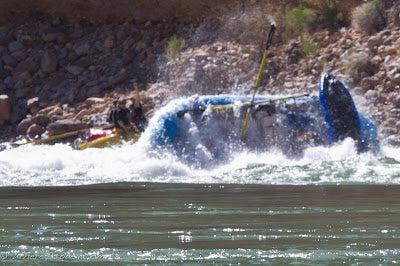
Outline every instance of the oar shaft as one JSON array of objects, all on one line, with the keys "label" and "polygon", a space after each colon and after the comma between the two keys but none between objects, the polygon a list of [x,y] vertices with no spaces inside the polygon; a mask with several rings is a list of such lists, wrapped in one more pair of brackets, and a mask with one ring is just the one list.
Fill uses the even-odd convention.
[{"label": "oar shaft", "polygon": [[250,109],[252,108],[248,108],[247,113],[246,111],[246,116],[244,122],[241,133],[241,137],[242,139],[244,135],[247,127],[247,124],[249,119],[250,113]]},{"label": "oar shaft", "polygon": [[265,62],[268,54],[268,50],[271,43],[276,28],[275,24],[271,24],[271,26],[268,37],[266,45],[261,63],[256,81],[253,91],[252,99],[251,100],[250,105],[247,111],[241,134],[241,138],[243,138],[245,133],[250,115],[251,109],[254,103],[255,95],[256,92],[258,88],[262,74]]},{"label": "oar shaft", "polygon": [[[263,100],[255,101],[254,100],[253,105],[259,105],[271,103],[278,101],[284,101],[309,96],[309,94],[299,94],[301,95],[297,95],[284,97],[272,99]],[[232,109],[236,107],[249,107],[251,103],[249,102],[245,102],[240,105],[236,104],[231,104],[219,105],[211,106],[210,109],[212,111],[219,111],[223,110]],[[207,110],[206,108],[200,108],[198,109],[190,109],[178,111],[177,114],[178,117],[182,117],[186,113],[197,114],[201,114]]]},{"label": "oar shaft", "polygon": [[253,95],[252,100],[254,100],[254,96],[256,91],[257,91],[261,78],[266,59],[268,54],[268,50],[265,50],[263,56],[261,63],[261,64],[256,81],[255,85],[253,89],[254,91]]},{"label": "oar shaft", "polygon": [[77,131],[69,132],[62,134],[57,135],[42,139],[39,139],[28,142],[29,143],[37,143],[35,144],[43,143],[54,140],[59,139],[71,137],[76,136],[81,132],[84,130],[79,130]]}]

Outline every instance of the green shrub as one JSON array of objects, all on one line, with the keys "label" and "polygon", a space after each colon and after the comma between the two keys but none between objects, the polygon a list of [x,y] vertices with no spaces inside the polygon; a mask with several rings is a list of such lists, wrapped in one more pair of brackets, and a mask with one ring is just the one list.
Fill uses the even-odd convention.
[{"label": "green shrub", "polygon": [[314,45],[311,41],[303,40],[302,43],[302,48],[307,57],[318,54],[320,47],[319,45]]},{"label": "green shrub", "polygon": [[355,54],[349,58],[348,57],[347,61],[344,66],[345,66],[345,73],[351,77],[355,80],[358,80],[361,74],[367,66],[370,59],[367,54],[361,53],[357,54]]},{"label": "green shrub", "polygon": [[352,13],[352,25],[355,29],[359,30],[368,34],[372,33],[380,29],[384,24],[384,18],[382,14],[383,10],[383,3],[379,0],[373,0],[375,1],[368,2],[356,7]]},{"label": "green shrub", "polygon": [[306,8],[301,5],[291,9],[286,7],[285,15],[286,25],[285,31],[283,35],[286,40],[289,40],[304,35],[305,31],[307,31],[312,22],[314,22],[316,18],[316,14],[315,11],[309,8]]},{"label": "green shrub", "polygon": [[284,33],[284,38],[287,40],[300,36],[306,32],[310,28],[316,29],[327,28],[333,30],[345,25],[346,21],[345,15],[340,11],[335,3],[335,0],[303,0],[303,3],[307,6],[300,5],[296,7],[291,9],[286,7],[285,17],[285,21],[286,29]]},{"label": "green shrub", "polygon": [[306,0],[306,2],[310,4],[316,11],[317,17],[316,22],[316,26],[326,28],[334,29],[344,25],[345,23],[345,17],[344,15],[337,7],[334,0]]},{"label": "green shrub", "polygon": [[171,61],[174,61],[179,52],[184,48],[185,44],[185,40],[181,38],[178,39],[175,34],[169,40],[166,45],[164,53],[167,58]]}]

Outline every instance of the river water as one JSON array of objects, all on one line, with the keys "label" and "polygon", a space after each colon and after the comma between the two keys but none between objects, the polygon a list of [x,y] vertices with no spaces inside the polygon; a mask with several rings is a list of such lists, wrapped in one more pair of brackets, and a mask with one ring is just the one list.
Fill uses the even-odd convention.
[{"label": "river water", "polygon": [[0,152],[0,263],[27,265],[54,265],[74,262],[105,265],[109,263],[167,265],[195,264],[199,265],[258,264],[284,265],[291,264],[334,264],[371,265],[400,263],[400,148],[382,144],[380,152],[357,154],[353,141],[347,140],[332,147],[315,147],[307,149],[300,158],[287,158],[279,149],[261,152],[241,151],[230,155],[227,161],[201,168],[186,164],[173,154],[166,151],[148,151],[140,140],[137,144],[128,143],[119,147],[78,151],[65,144],[57,144],[52,146],[26,145]]}]

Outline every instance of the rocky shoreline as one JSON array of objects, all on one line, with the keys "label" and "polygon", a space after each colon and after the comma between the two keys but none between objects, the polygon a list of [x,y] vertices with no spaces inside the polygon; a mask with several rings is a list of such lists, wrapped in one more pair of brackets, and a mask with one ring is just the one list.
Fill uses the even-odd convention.
[{"label": "rocky shoreline", "polygon": [[[217,39],[218,32],[205,20],[199,24],[188,24],[177,22],[147,21],[140,24],[132,20],[99,24],[48,17],[38,18],[32,17],[18,24],[8,23],[0,26],[0,141],[8,141],[24,137],[30,139],[55,135],[92,126],[96,120],[109,113],[114,98],[118,96],[129,98],[134,97],[131,79],[138,79],[141,89],[141,98],[147,118],[151,118],[153,111],[173,98],[195,94],[248,93],[257,75],[260,57],[260,46],[231,39]],[[260,93],[274,94],[279,93],[316,92],[320,75],[326,70],[342,79],[349,87],[353,96],[360,101],[357,105],[377,124],[381,137],[399,138],[400,132],[400,15],[396,6],[389,11],[395,13],[381,31],[368,35],[360,33],[348,26],[334,33],[328,31],[316,32],[310,36],[310,41],[320,46],[316,55],[305,55],[298,39],[285,44],[277,41],[273,44],[262,79]],[[163,54],[168,41],[176,33],[187,40],[187,45],[173,61],[168,61]],[[350,76],[348,70],[349,64],[361,60],[368,62]],[[214,35],[205,39],[198,36]]]}]

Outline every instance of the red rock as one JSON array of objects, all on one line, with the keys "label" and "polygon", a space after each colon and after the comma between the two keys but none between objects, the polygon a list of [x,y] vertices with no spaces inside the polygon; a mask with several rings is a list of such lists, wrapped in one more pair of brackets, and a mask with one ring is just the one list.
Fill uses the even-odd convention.
[{"label": "red rock", "polygon": [[38,115],[31,118],[31,119],[33,123],[41,126],[46,127],[51,121],[49,117],[44,115]]},{"label": "red rock", "polygon": [[26,133],[28,129],[33,123],[31,118],[27,118],[25,119],[24,119],[18,124],[17,129],[17,133],[20,135],[26,135]]},{"label": "red rock", "polygon": [[125,71],[121,71],[121,72],[117,74],[111,79],[110,84],[111,85],[115,85],[119,84],[123,82],[129,78],[126,72]]},{"label": "red rock", "polygon": [[61,108],[60,105],[56,104],[58,105],[53,105],[40,110],[38,113],[38,115],[43,115],[41,114],[49,116],[49,113],[58,108]]},{"label": "red rock", "polygon": [[27,130],[26,133],[30,138],[34,138],[38,136],[39,136],[45,132],[45,131],[44,127],[41,126],[36,124],[32,124]]},{"label": "red rock", "polygon": [[382,41],[381,38],[380,38],[376,36],[371,36],[368,41],[367,43],[367,47],[371,49],[375,49]]},{"label": "red rock", "polygon": [[63,111],[61,107],[57,107],[55,108],[48,113],[48,116],[51,117],[55,115],[63,115]]},{"label": "red rock", "polygon": [[37,97],[36,97],[29,99],[27,102],[27,108],[30,109],[35,108],[33,107],[38,107],[40,103],[39,100],[39,98]]},{"label": "red rock", "polygon": [[71,119],[65,119],[61,120],[58,120],[48,125],[47,129],[49,133],[50,136],[57,135],[78,130],[84,129],[86,125],[80,121]]},{"label": "red rock", "polygon": [[103,90],[103,87],[101,86],[96,86],[89,88],[86,94],[87,97],[100,96]]},{"label": "red rock", "polygon": [[374,77],[367,77],[363,79],[362,80],[360,84],[361,86],[365,91],[374,89],[378,84],[380,82]]}]

